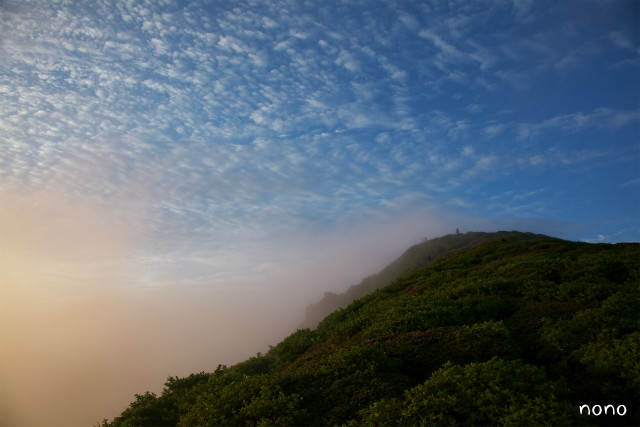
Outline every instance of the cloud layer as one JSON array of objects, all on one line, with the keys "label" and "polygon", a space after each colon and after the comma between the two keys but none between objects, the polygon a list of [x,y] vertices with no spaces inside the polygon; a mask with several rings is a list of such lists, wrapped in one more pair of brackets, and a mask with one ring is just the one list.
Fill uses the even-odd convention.
[{"label": "cloud layer", "polygon": [[[146,199],[151,228],[197,228],[213,237],[235,229],[252,235],[265,224],[274,225],[284,216],[306,229],[319,219],[330,222],[369,207],[377,207],[416,194],[426,199],[446,193],[469,204],[474,202],[464,189],[477,183],[503,179],[522,168],[554,167],[618,154],[621,146],[582,141],[579,148],[561,141],[591,131],[613,132],[639,124],[637,105],[591,105],[587,102],[528,113],[526,103],[541,79],[559,80],[569,87],[568,74],[588,75],[593,64],[615,49],[618,61],[607,66],[635,73],[637,65],[625,64],[638,56],[631,28],[607,31],[605,24],[591,28],[598,5],[589,3],[568,28],[561,19],[576,11],[563,4],[546,11],[544,6],[504,2],[451,5],[445,10],[435,5],[417,3],[405,8],[338,3],[309,8],[296,2],[262,3],[194,3],[179,7],[162,2],[72,3],[61,1],[30,6],[11,2],[3,10],[4,41],[2,134],[5,142],[0,158],[0,171],[6,184],[42,188],[52,182],[62,182],[74,191],[106,202],[135,187],[139,192],[128,197]],[[624,3],[605,11],[614,17]],[[509,96],[523,105],[507,102]]]}]

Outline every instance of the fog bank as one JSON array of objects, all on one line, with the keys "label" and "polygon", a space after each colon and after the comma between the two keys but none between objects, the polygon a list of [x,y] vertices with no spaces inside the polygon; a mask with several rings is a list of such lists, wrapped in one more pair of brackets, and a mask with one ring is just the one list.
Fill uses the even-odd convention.
[{"label": "fog bank", "polygon": [[229,252],[211,251],[184,237],[182,252],[158,253],[155,237],[148,234],[135,213],[124,217],[122,204],[114,210],[51,191],[17,195],[2,194],[3,207],[0,213],[1,269],[0,294],[0,426],[86,426],[117,415],[133,400],[135,393],[160,392],[167,377],[214,370],[218,364],[230,365],[264,351],[292,332],[303,318],[304,309],[328,290],[341,291],[382,268],[430,231],[432,237],[445,232],[448,225],[436,220],[432,212],[422,211],[400,217],[393,211],[306,233],[282,232],[265,240],[244,243],[241,251],[231,244]]},{"label": "fog bank", "polygon": [[160,393],[167,377],[214,370],[218,364],[231,365],[264,351],[294,331],[304,317],[305,307],[320,300],[325,291],[341,292],[387,265],[413,244],[456,231],[511,229],[551,233],[562,224],[472,219],[440,208],[408,203],[360,213],[342,222],[307,230],[283,226],[256,239],[239,237],[210,244],[211,236],[170,230],[162,236],[147,225],[149,218],[131,199],[115,199],[108,206],[49,187],[46,192],[0,193],[0,388],[0,426],[86,426],[118,415],[139,394],[149,391]]}]

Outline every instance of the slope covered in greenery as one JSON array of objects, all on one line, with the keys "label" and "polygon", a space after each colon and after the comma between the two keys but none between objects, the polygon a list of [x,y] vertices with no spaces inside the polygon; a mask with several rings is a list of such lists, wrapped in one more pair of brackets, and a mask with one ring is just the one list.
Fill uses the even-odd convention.
[{"label": "slope covered in greenery", "polygon": [[510,241],[522,241],[549,237],[530,233],[510,232],[502,231],[496,233],[474,232],[463,234],[456,233],[429,240],[425,239],[422,243],[411,246],[402,255],[376,274],[367,277],[358,284],[350,286],[345,292],[338,294],[331,292],[325,292],[324,297],[318,302],[307,307],[304,320],[300,328],[314,328],[329,314],[348,305],[358,299],[370,294],[374,291],[390,284],[397,278],[408,274],[432,262],[462,249],[467,249],[497,238],[504,238]]},{"label": "slope covered in greenery", "polygon": [[[442,256],[326,317],[315,329],[299,329],[267,352],[230,367],[220,366],[212,373],[193,374],[185,378],[169,378],[161,395],[139,394],[129,408],[105,426],[288,425],[639,425],[638,404],[640,397],[640,244],[586,244],[512,232],[484,236],[482,243]],[[580,405],[603,408],[609,404],[625,415],[618,414],[580,415]]]}]

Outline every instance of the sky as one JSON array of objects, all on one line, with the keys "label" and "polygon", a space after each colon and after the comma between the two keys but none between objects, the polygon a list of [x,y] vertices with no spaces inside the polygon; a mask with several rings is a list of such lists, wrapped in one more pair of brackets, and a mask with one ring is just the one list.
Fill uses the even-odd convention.
[{"label": "sky", "polygon": [[0,372],[0,425],[84,425],[117,415],[137,393],[160,390],[167,375],[183,375],[241,361],[292,333],[307,304],[320,299],[324,291],[340,291],[381,269],[413,243],[456,231],[521,230],[594,243],[640,240],[640,2],[619,0],[601,1],[378,1],[374,0],[190,1],[22,1],[0,0],[0,314],[2,318]]}]

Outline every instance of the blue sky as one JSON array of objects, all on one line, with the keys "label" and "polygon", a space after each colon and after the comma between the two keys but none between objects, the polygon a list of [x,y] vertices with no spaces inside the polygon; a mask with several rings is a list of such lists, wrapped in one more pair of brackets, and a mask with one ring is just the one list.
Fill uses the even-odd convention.
[{"label": "blue sky", "polygon": [[[0,1],[0,258],[3,263],[2,324],[28,328],[28,333],[1,332],[6,361],[32,361],[27,370],[37,380],[31,385],[5,366],[1,372],[7,390],[24,390],[24,416],[29,417],[32,393],[55,368],[19,352],[25,336],[65,362],[72,356],[48,343],[78,340],[74,348],[125,348],[135,341],[158,355],[152,373],[144,354],[128,353],[140,377],[159,384],[166,374],[186,374],[252,355],[301,318],[303,308],[327,290],[339,291],[380,269],[414,242],[456,231],[523,230],[590,242],[640,241],[640,3],[636,1],[376,1],[372,0],[318,1],[15,1]],[[125,394],[109,411],[122,410],[133,394],[150,388],[149,383],[125,383],[135,378],[112,366],[122,352],[87,355],[78,366],[94,366],[105,374],[85,390],[118,388]],[[68,415],[83,404],[56,390],[38,397],[63,412],[60,425],[70,425]],[[201,334],[219,337],[226,345],[203,349]],[[78,391],[88,376],[67,374]],[[121,319],[122,326],[109,326],[113,318]],[[181,354],[168,351],[177,341]],[[100,415],[77,424],[93,423]]]},{"label": "blue sky", "polygon": [[515,228],[577,240],[613,242],[640,239],[639,3],[632,1],[584,1],[479,1],[475,2],[291,1],[104,2],[96,1],[2,2],[0,79],[0,189],[6,200],[25,199],[23,210],[49,210],[39,197],[49,193],[70,206],[78,203],[106,213],[123,232],[145,235],[134,253],[153,270],[154,260],[207,259],[228,266],[231,253],[246,271],[248,253],[297,238],[299,243],[350,230],[386,227],[391,229],[424,211],[426,220],[411,222],[414,241],[459,227],[463,230]]},{"label": "blue sky", "polygon": [[[135,253],[142,259],[212,259],[236,253],[241,266],[251,250],[299,236],[299,243],[368,224],[394,228],[416,213],[427,211],[429,220],[412,222],[415,240],[459,227],[463,230],[513,228],[549,233],[567,239],[610,242],[640,239],[639,4],[632,1],[489,1],[467,2],[298,1],[102,2],[62,1],[28,2],[4,1],[1,8],[0,135],[0,191],[13,195],[55,194],[108,213],[128,235],[132,229],[146,237]],[[48,210],[34,195],[24,209]]]}]

